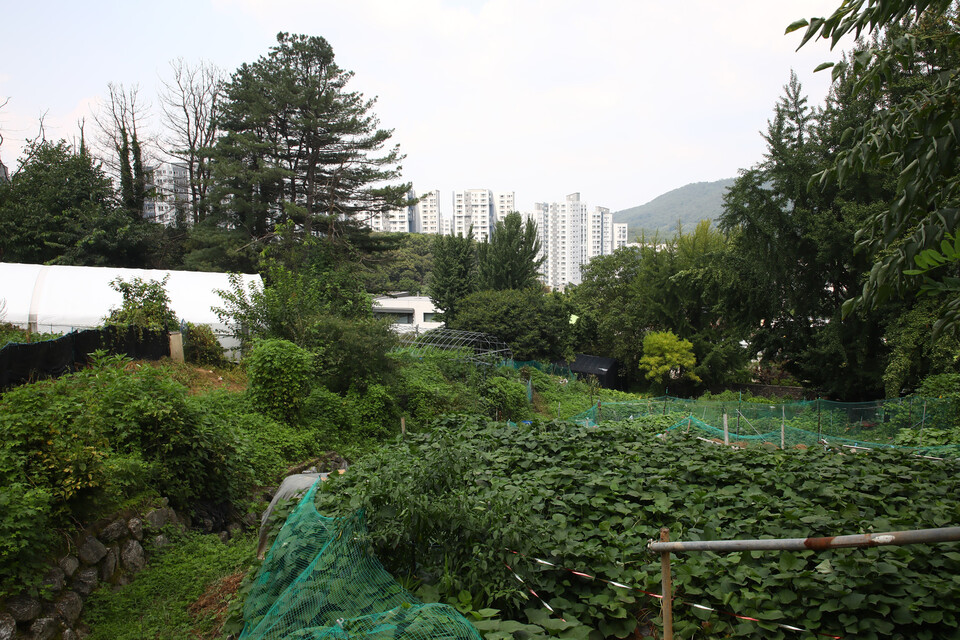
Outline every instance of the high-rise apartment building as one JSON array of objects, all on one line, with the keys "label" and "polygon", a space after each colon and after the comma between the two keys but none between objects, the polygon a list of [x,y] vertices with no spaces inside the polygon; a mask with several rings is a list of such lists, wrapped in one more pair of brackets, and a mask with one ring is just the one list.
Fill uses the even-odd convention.
[{"label": "high-rise apartment building", "polygon": [[612,253],[615,246],[615,226],[612,220],[612,213],[605,207],[596,207],[591,210],[585,202],[581,201],[579,192],[567,196],[563,203],[535,203],[533,213],[528,213],[524,217],[532,218],[538,227],[542,246],[541,253],[546,258],[541,268],[542,280],[552,288],[562,290],[568,284],[579,284],[581,280],[581,268],[594,257]]},{"label": "high-rise apartment building", "polygon": [[628,223],[613,223],[613,249],[614,251],[627,245],[629,241],[628,230]]},{"label": "high-rise apartment building", "polygon": [[515,192],[504,192],[495,194],[494,201],[494,217],[496,222],[502,222],[509,213],[516,211],[515,204]]},{"label": "high-rise apartment building", "polygon": [[421,196],[416,207],[415,221],[413,227],[413,231],[417,233],[434,234],[438,234],[442,233],[442,224],[440,210],[440,193],[437,189],[426,193]]},{"label": "high-rise apartment building", "polygon": [[169,226],[175,224],[179,215],[183,223],[191,224],[193,220],[191,213],[188,166],[184,163],[172,163],[162,162],[154,166],[145,168],[145,175],[148,192],[152,192],[151,196],[144,201],[144,218],[150,221],[159,223]]},{"label": "high-rise apartment building", "polygon": [[513,192],[496,193],[487,189],[470,189],[453,193],[452,233],[456,235],[466,235],[472,226],[474,238],[478,242],[487,242],[496,221],[502,221],[508,213],[515,211],[515,196]]},{"label": "high-rise apartment building", "polygon": [[[380,212],[373,212],[369,214],[366,223],[373,231],[397,233],[406,233],[414,231],[417,221],[417,205],[410,205],[401,208]],[[415,192],[411,190],[407,195],[410,200],[415,197]]]}]

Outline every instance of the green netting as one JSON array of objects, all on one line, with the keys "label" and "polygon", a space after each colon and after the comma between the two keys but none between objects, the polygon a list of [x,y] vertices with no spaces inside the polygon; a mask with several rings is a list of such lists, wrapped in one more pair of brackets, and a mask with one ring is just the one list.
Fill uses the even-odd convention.
[{"label": "green netting", "polygon": [[[960,455],[960,445],[916,446],[901,446],[885,443],[879,443],[838,436],[825,436],[798,428],[788,427],[784,424],[782,429],[761,433],[743,433],[739,434],[727,433],[730,444],[765,443],[776,446],[793,447],[798,445],[813,446],[818,445],[832,447],[861,449],[888,448],[908,449],[922,455],[941,457]],[[709,424],[692,415],[678,421],[667,429],[665,433],[695,430],[704,437],[723,443],[725,434],[723,429]]]},{"label": "green netting", "polygon": [[480,640],[479,634],[459,612],[446,605],[422,603],[405,590],[382,566],[370,548],[362,511],[345,518],[328,518],[319,514],[314,507],[315,483],[288,517],[263,563],[244,604],[244,628],[240,640],[306,640],[360,638],[368,639],[437,640]]},{"label": "green netting", "polygon": [[536,361],[525,361],[505,360],[499,364],[505,367],[511,367],[517,371],[525,367],[533,368],[546,374],[564,377],[575,380],[576,376],[569,367],[560,366],[549,363],[544,363]]},{"label": "green netting", "polygon": [[[895,446],[929,452],[933,455],[956,450],[956,445],[944,445],[930,440],[936,430],[955,429],[960,423],[960,405],[950,398],[902,398],[855,403],[845,403],[822,400],[802,401],[779,404],[730,401],[701,401],[664,396],[629,402],[603,402],[569,419],[590,426],[602,421],[625,420],[646,415],[664,415],[677,412],[696,418],[699,422],[721,431],[725,415],[731,439],[753,440],[772,433],[776,435],[775,442],[779,445],[781,424],[794,435],[786,444],[807,444],[825,439],[855,446]],[[923,442],[927,430],[927,444]]]}]

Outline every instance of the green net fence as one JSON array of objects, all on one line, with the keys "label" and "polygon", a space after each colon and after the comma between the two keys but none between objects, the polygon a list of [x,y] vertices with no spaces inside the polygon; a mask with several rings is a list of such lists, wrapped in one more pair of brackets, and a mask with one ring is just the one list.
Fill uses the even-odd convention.
[{"label": "green net fence", "polygon": [[446,605],[422,603],[405,590],[383,567],[370,548],[362,510],[346,518],[330,518],[319,515],[314,506],[315,483],[288,517],[260,568],[244,606],[244,628],[240,640],[307,640],[359,638],[368,639],[431,640],[481,640],[478,632],[458,611]]},{"label": "green net fence", "polygon": [[774,405],[736,401],[702,401],[663,396],[638,401],[601,403],[571,418],[575,422],[589,426],[604,421],[626,420],[642,416],[680,413],[691,418],[689,426],[705,432],[708,437],[722,437],[725,418],[730,441],[765,441],[780,446],[782,433],[784,446],[809,445],[824,441],[846,446],[871,448],[893,447],[914,449],[921,453],[938,456],[960,454],[960,445],[955,444],[960,436],[960,407],[956,401],[946,398],[902,398],[855,403],[845,403],[822,400],[802,401]]},{"label": "green net fence", "polygon": [[510,367],[516,370],[520,370],[526,367],[535,369],[544,373],[575,380],[576,376],[569,367],[535,361],[527,361],[505,360],[500,363],[500,366]]}]

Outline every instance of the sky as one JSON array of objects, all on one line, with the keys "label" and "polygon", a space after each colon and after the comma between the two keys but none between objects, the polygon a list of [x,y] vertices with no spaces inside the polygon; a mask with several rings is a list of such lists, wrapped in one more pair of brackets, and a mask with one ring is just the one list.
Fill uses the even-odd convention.
[{"label": "sky", "polygon": [[796,52],[801,32],[784,35],[785,27],[796,19],[828,15],[840,0],[586,0],[167,0],[163,2],[50,0],[8,3],[0,12],[0,104],[9,99],[0,110],[0,159],[14,171],[25,140],[36,136],[41,115],[47,139],[76,139],[83,119],[88,137],[93,130],[92,116],[112,83],[138,87],[140,98],[150,105],[149,127],[160,127],[158,92],[173,59],[216,64],[228,73],[267,54],[280,31],[326,37],[340,66],[356,73],[349,87],[377,100],[374,111],[404,153],[403,176],[420,193],[439,188],[444,212],[450,214],[452,191],[473,188],[515,192],[517,209],[530,210],[534,202],[555,202],[576,191],[586,203],[616,211],[643,204],[672,189],[691,183],[729,178],[761,160],[765,145],[760,135],[794,69],[812,105],[822,104],[829,87],[829,71],[812,73],[818,63],[837,60],[846,42],[833,51],[816,41]]}]

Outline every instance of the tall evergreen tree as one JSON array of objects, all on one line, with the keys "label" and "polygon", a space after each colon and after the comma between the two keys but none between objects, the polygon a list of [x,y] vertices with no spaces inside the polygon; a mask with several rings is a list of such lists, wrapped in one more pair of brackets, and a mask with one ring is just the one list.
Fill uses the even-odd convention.
[{"label": "tall evergreen tree", "polygon": [[441,310],[447,320],[455,318],[461,301],[468,295],[478,290],[478,273],[476,245],[471,227],[466,236],[448,236],[440,235],[435,238],[433,247],[434,263],[430,286],[430,297],[435,306]]},{"label": "tall evergreen tree", "polygon": [[489,241],[478,245],[478,272],[480,289],[503,290],[519,290],[539,286],[538,270],[546,258],[541,255],[541,244],[535,223],[530,218],[524,223],[519,212],[512,212],[501,221],[496,222]]},{"label": "tall evergreen tree", "polygon": [[254,63],[244,64],[234,73],[225,87],[219,124],[223,134],[213,150],[212,167],[219,188],[213,199],[221,204],[222,221],[258,240],[272,234],[276,224],[292,221],[300,234],[323,236],[330,244],[349,243],[361,231],[355,220],[361,212],[385,211],[406,204],[410,184],[387,184],[399,178],[401,155],[397,146],[385,150],[393,131],[379,128],[379,121],[371,111],[376,102],[346,88],[353,74],[335,64],[333,50],[323,37],[279,33],[276,46]]},{"label": "tall evergreen tree", "polygon": [[829,17],[799,20],[787,28],[788,32],[806,27],[801,46],[817,38],[835,43],[848,34],[873,36],[874,46],[864,48],[837,64],[825,63],[820,68],[833,67],[834,80],[848,76],[853,79],[853,92],[881,106],[871,116],[853,124],[845,134],[848,144],[819,176],[821,185],[846,184],[866,171],[887,171],[896,176],[896,195],[883,207],[870,213],[860,226],[857,242],[875,260],[861,290],[844,305],[847,314],[858,308],[876,308],[894,296],[902,296],[924,286],[930,291],[947,293],[949,302],[937,327],[960,325],[960,283],[956,258],[928,270],[925,278],[904,272],[914,271],[916,259],[941,248],[941,243],[960,226],[960,36],[958,6],[955,0],[861,0],[842,3]]}]

